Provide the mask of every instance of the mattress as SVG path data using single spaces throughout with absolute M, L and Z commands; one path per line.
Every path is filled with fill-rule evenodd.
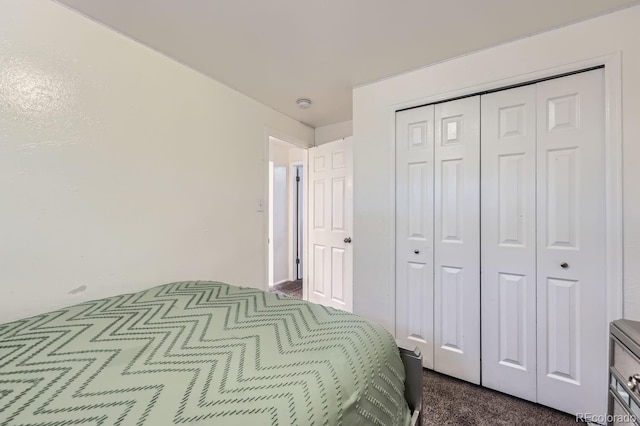
M 392 337 L 382 328 L 352 314 L 275 294 L 213 282 L 179 282 L 156 287 L 145 291 L 93 301 L 26 319 L 0 325 L 0 425 L 221 425 L 408 425 L 410 420 L 409 410 L 404 399 L 404 372 L 398 349 Z

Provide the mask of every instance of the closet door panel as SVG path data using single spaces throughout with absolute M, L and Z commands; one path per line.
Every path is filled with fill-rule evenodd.
M 481 252 L 482 276 L 481 286 L 482 326 L 482 385 L 532 401 L 536 400 L 536 155 L 536 88 L 531 85 L 482 96 L 481 151 L 481 229 L 482 233 Z
M 538 353 L 538 402 L 571 413 L 586 412 L 599 415 L 606 413 L 607 366 L 606 269 L 606 250 L 604 138 L 604 93 L 603 70 L 597 70 L 537 84 L 537 129 L 538 133 L 537 156 L 537 208 L 538 230 L 537 251 L 538 273 L 537 281 Z
M 479 210 L 480 100 L 477 96 L 435 105 L 435 202 L 434 280 L 434 334 L 435 339 L 434 356 L 434 370 L 478 384 L 480 380 L 480 341 Z
M 423 355 L 423 366 L 433 369 L 433 204 L 434 106 L 428 106 L 396 113 L 396 307 L 396 339 L 399 345 L 411 349 L 419 347 Z

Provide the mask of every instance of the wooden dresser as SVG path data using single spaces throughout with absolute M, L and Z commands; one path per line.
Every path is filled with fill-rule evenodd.
M 618 320 L 611 323 L 610 328 L 610 368 L 609 391 L 607 425 L 640 425 L 640 322 L 628 320 Z

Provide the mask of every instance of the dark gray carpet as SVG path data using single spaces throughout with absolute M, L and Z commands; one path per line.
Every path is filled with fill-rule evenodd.
M 533 425 L 537 426 L 554 425 L 568 425 L 576 423 L 575 417 L 552 409 L 485 388 L 425 369 L 423 373 L 423 426 L 440 425 L 464 426 L 471 425 L 489 426 L 498 425 Z M 279 292 L 294 298 L 302 299 L 302 280 L 285 282 L 272 287 L 271 291 Z
M 294 281 L 288 281 L 284 283 L 278 284 L 273 286 L 270 291 L 272 292 L 276 292 L 284 294 L 290 297 L 298 299 L 302 299 L 302 280 L 296 280 Z
M 454 425 L 458 426 L 475 425 L 534 425 L 538 426 L 551 425 L 576 425 L 575 417 L 552 409 L 485 388 L 425 369 L 423 373 L 423 425 Z

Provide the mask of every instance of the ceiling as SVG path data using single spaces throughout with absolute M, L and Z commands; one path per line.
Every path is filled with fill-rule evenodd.
M 299 121 L 314 127 L 351 120 L 353 87 L 494 45 L 540 32 L 639 3 L 639 0 L 446 0 L 189 0 L 57 0 L 84 14 L 237 90 Z M 309 110 L 297 109 L 297 98 L 309 98 L 314 102 Z

